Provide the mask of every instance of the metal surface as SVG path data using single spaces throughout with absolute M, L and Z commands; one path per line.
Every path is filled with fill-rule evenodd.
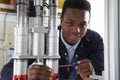
M 43 65 L 46 65 L 53 69 L 54 75 L 54 76 L 53 80 L 57 80 L 58 78 L 58 65 L 59 65 L 58 61 L 60 57 L 58 52 L 59 52 L 58 46 L 59 40 L 59 32 L 57 26 L 57 0 L 49 0 L 49 21 L 48 28 L 46 29 L 43 24 L 43 6 L 44 8 L 43 1 L 45 0 L 34 0 L 34 2 L 36 13 L 35 25 L 33 27 L 29 27 L 28 22 L 29 17 L 27 16 L 29 1 L 27 0 L 18 0 L 17 3 L 17 25 L 15 29 L 15 52 L 13 56 L 14 60 L 14 71 L 13 80 L 27 80 L 27 76 L 26 72 L 28 67 L 27 64 L 28 63 L 27 60 L 30 59 L 35 59 L 38 61 L 33 64 L 43 63 L 45 59 L 45 64 Z M 45 37 L 46 34 L 46 39 Z M 24 70 L 23 68 L 24 66 Z
M 28 28 L 29 30 L 27 19 L 28 19 L 27 17 L 27 13 L 28 11 L 27 10 L 29 2 L 26 0 L 17 0 L 17 26 L 15 28 L 15 51 L 14 56 L 17 55 L 27 55 L 28 53 L 28 36 L 29 38 L 28 33 L 29 35 Z M 27 63 L 28 63 L 26 59 L 22 60 L 18 58 L 19 59 L 14 59 L 14 69 L 13 76 L 13 80 L 19 80 L 23 79 L 21 80 L 26 80 L 27 78 L 27 73 L 26 75 L 27 67 Z

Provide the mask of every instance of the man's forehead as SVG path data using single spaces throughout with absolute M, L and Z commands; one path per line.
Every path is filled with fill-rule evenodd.
M 77 9 L 72 8 L 68 8 L 65 13 L 64 16 L 65 17 L 70 19 L 71 18 L 76 18 L 74 17 L 78 18 L 89 19 L 90 18 L 90 14 L 89 11 Z

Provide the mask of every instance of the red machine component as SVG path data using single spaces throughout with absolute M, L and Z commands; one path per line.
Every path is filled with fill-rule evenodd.
M 13 80 L 28 80 L 28 79 L 27 75 L 14 75 L 13 78 Z
M 55 73 L 53 77 L 53 80 L 57 80 L 58 78 L 58 73 Z

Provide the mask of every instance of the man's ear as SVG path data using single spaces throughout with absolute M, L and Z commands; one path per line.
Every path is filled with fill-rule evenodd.
M 61 16 L 60 19 L 60 24 L 62 25 L 63 18 Z
M 60 22 L 62 25 L 62 17 L 60 17 Z

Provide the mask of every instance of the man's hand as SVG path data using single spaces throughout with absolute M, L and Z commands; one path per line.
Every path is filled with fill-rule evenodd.
M 28 74 L 27 72 L 28 76 L 28 80 L 52 80 L 53 76 L 52 70 L 48 67 L 47 66 L 39 65 L 33 64 L 35 65 L 32 65 L 28 70 Z
M 87 76 L 92 75 L 92 73 L 94 69 L 92 65 L 90 60 L 86 59 L 78 61 L 77 62 L 78 65 L 74 68 L 78 71 L 78 73 L 83 79 L 84 80 L 93 80 L 91 79 Z

